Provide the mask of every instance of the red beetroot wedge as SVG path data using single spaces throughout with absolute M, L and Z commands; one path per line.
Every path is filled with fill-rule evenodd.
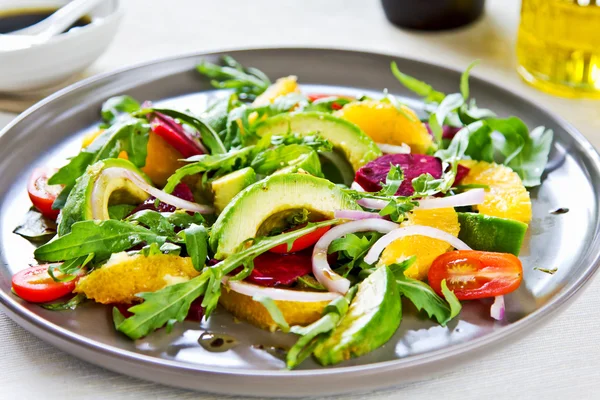
M 442 175 L 442 164 L 440 159 L 432 156 L 417 154 L 389 154 L 378 158 L 365 165 L 358 170 L 354 180 L 368 192 L 375 192 L 381 190 L 382 185 L 385 181 L 390 169 L 390 164 L 399 165 L 404 173 L 404 180 L 396 193 L 399 196 L 409 196 L 415 193 L 412 184 L 412 179 L 424 174 L 429 173 L 435 178 L 440 178 Z M 468 172 L 468 168 L 459 165 L 456 182 L 457 184 Z

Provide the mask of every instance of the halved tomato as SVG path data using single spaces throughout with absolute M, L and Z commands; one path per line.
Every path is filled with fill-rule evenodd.
M 290 250 L 288 252 L 288 244 L 283 244 L 279 245 L 269 250 L 270 252 L 282 254 L 285 253 L 292 253 L 307 249 L 312 246 L 324 235 L 328 232 L 331 226 L 324 226 L 295 240 Z
M 53 301 L 71 293 L 74 289 L 78 278 L 65 282 L 55 282 L 48 273 L 48 264 L 31 267 L 17 272 L 12 278 L 12 288 L 17 295 L 28 302 L 37 303 L 41 303 Z
M 59 211 L 58 209 L 53 209 L 52 205 L 62 190 L 64 185 L 48 185 L 48 179 L 58 170 L 54 168 L 36 168 L 29 179 L 27 188 L 29 196 L 36 209 L 46 217 L 54 220 L 58 217 Z
M 442 295 L 441 282 L 445 279 L 448 287 L 456 296 L 460 300 L 478 299 L 503 295 L 511 292 L 517 289 L 521 283 L 523 274 L 521 261 L 513 254 L 465 250 L 444 253 L 434 260 L 428 273 L 429 284 L 438 294 Z

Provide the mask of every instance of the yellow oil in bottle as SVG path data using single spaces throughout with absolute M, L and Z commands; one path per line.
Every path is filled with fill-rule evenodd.
M 522 0 L 521 19 L 517 43 L 518 71 L 525 81 L 538 88 L 555 95 L 570 97 L 585 97 L 600 98 L 600 0 Z

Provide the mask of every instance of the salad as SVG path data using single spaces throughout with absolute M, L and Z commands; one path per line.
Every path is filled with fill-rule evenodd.
M 402 304 L 407 302 L 444 327 L 461 313 L 461 302 L 493 298 L 489 319 L 504 319 L 504 296 L 520 287 L 524 271 L 518 257 L 532 214 L 529 188 L 540 184 L 552 142 L 552 132 L 540 126 L 530 131 L 518 117 L 498 118 L 491 110 L 479 108 L 469 92 L 469 67 L 462 75 L 457 93 L 445 94 L 391 66 L 390 85 L 401 84 L 423 99 L 424 107 L 418 114 L 385 89 L 379 97 L 357 97 L 303 92 L 294 75 L 272 81 L 259 69 L 243 66 L 231 57 L 223 57 L 221 66 L 202 61 L 196 70 L 220 92 L 202 113 L 162 107 L 124 95 L 108 99 L 102 106 L 99 130 L 85 136 L 80 150 L 60 168 L 35 169 L 27 187 L 33 206 L 16 232 L 36 244 L 34 255 L 39 264 L 16 273 L 11 281 L 14 295 L 52 310 L 71 310 L 86 301 L 110 306 L 115 330 L 134 340 L 188 319 L 210 318 L 218 305 L 238 319 L 267 330 L 288 332 L 298 340 L 285 354 L 287 368 L 294 368 L 311 356 L 322 365 L 332 365 L 365 354 L 387 343 L 402 322 Z

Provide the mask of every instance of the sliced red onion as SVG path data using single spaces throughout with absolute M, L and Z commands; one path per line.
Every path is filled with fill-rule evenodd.
M 132 174 L 128 173 L 128 178 L 142 190 L 148 193 L 164 203 L 169 204 L 183 210 L 201 213 L 202 214 L 210 214 L 216 212 L 213 207 L 188 201 L 167 193 L 148 184 L 139 177 Z
M 385 154 L 409 154 L 411 153 L 411 149 L 408 145 L 403 143 L 402 145 L 393 145 L 380 143 L 376 143 L 380 150 Z
M 334 218 L 354 220 L 371 219 L 375 218 L 376 219 L 383 219 L 383 217 L 378 214 L 364 211 L 352 210 L 334 210 Z
M 457 195 L 437 198 L 434 197 L 417 200 L 419 204 L 415 209 L 433 209 L 468 206 L 480 204 L 484 202 L 485 194 L 485 190 L 480 188 L 476 189 L 473 189 Z M 387 201 L 375 199 L 361 199 L 356 202 L 361 206 L 372 209 L 383 209 L 388 203 Z
M 505 313 L 505 305 L 504 296 L 500 295 L 495 297 L 495 300 L 491 307 L 490 312 L 491 317 L 499 321 L 504 319 Z
M 359 192 L 366 192 L 364 188 L 359 184 L 355 181 L 353 181 L 350 187 L 351 189 L 356 191 Z
M 418 225 L 413 225 L 396 229 L 386 234 L 375 243 L 364 258 L 364 261 L 368 264 L 372 264 L 376 262 L 383 251 L 389 244 L 398 239 L 409 236 L 419 235 L 441 240 L 448 243 L 458 250 L 471 250 L 471 248 L 458 238 L 442 230 L 428 226 Z
M 336 273 L 332 270 L 327 260 L 328 250 L 331 243 L 336 239 L 351 233 L 374 231 L 382 233 L 386 233 L 397 229 L 399 225 L 390 221 L 371 218 L 373 219 L 366 219 L 345 223 L 334 227 L 321 237 L 314 247 L 312 259 L 313 267 L 313 273 L 316 279 L 330 291 L 345 294 L 348 290 L 350 286 L 350 281 Z
M 134 173 L 128 169 L 116 167 L 112 167 L 102 171 L 100 179 L 97 179 L 93 189 L 93 198 L 98 198 L 98 201 L 93 201 L 92 216 L 95 219 L 106 219 L 101 217 L 104 213 L 103 206 L 108 201 L 100 201 L 100 197 L 106 192 L 106 186 L 114 179 L 127 179 L 139 189 L 155 197 L 161 201 L 174 207 L 188 211 L 197 212 L 204 214 L 209 214 L 214 212 L 214 208 L 209 206 L 199 204 L 185 200 L 164 192 L 150 185 L 139 175 Z
M 384 208 L 388 203 L 387 201 L 375 199 L 369 199 L 365 198 L 357 201 L 357 205 L 358 204 L 366 208 L 380 210 Z
M 453 207 L 458 207 L 476 205 L 483 203 L 485 196 L 485 190 L 481 188 L 476 188 L 456 195 L 436 198 L 426 198 L 418 200 L 419 204 L 415 209 L 433 209 Z
M 227 277 L 223 279 L 223 283 L 229 287 L 233 291 L 251 297 L 258 295 L 266 296 L 276 301 L 314 302 L 329 302 L 341 296 L 340 294 L 331 292 L 320 292 L 292 290 L 270 287 L 265 287 L 241 281 L 229 280 Z

